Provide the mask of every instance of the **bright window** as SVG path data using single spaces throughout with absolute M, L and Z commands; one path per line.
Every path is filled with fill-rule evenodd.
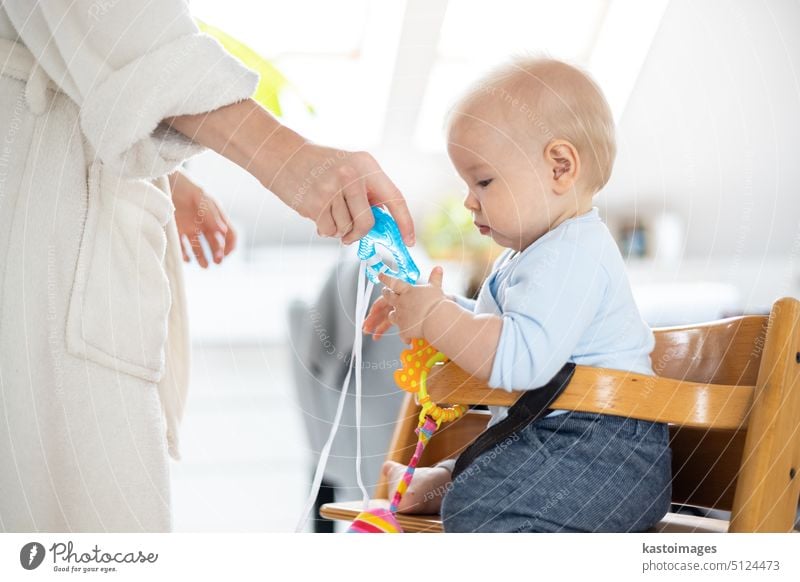
M 381 138 L 389 90 L 405 8 L 405 1 L 373 2 L 366 0 L 338 0 L 334 2 L 322 2 L 311 0 L 293 0 L 289 2 L 257 2 L 241 0 L 193 0 L 190 8 L 196 17 L 222 29 L 245 43 L 273 62 L 291 81 L 298 92 L 287 91 L 282 97 L 286 123 L 309 138 L 327 144 L 353 148 L 366 148 L 378 144 Z M 310 115 L 304 106 L 304 100 L 314 108 L 316 114 Z
M 576 0 L 522 2 L 517 0 L 495 0 L 490 3 L 478 0 L 460 0 L 449 2 L 441 31 L 436 63 L 433 68 L 422 106 L 416 132 L 416 144 L 425 151 L 438 151 L 444 149 L 442 129 L 445 114 L 457 97 L 486 69 L 515 55 L 540 54 L 562 59 L 585 66 L 593 50 L 608 7 L 608 1 L 589 2 Z

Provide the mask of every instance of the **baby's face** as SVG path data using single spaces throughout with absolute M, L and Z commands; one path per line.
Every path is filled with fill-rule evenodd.
M 448 131 L 448 154 L 457 171 L 469 188 L 463 205 L 473 213 L 474 222 L 481 234 L 490 236 L 501 246 L 522 251 L 548 231 L 553 219 L 560 211 L 558 197 L 551 194 L 548 187 L 551 177 L 544 159 L 544 145 L 532 143 L 531 139 L 520 138 L 520 132 L 511 132 L 499 122 L 493 122 L 486 116 L 474 115 L 477 119 L 464 116 L 456 116 Z

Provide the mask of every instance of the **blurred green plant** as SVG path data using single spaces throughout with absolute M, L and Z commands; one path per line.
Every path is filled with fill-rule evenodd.
M 218 28 L 196 19 L 196 23 L 201 31 L 213 37 L 222 45 L 225 50 L 238 59 L 248 68 L 258 73 L 260 77 L 259 82 L 252 98 L 278 117 L 282 116 L 283 112 L 280 102 L 280 94 L 287 88 L 294 89 L 287 77 L 268 60 L 244 43 Z M 302 101 L 309 113 L 314 114 L 314 109 L 308 102 Z
M 469 211 L 464 208 L 460 198 L 451 195 L 443 199 L 437 212 L 429 214 L 423 222 L 421 241 L 425 250 L 432 259 L 471 260 L 485 257 L 495 246 L 490 238 L 481 235 L 473 224 L 473 219 Z
M 428 215 L 423 222 L 420 240 L 424 249 L 433 260 L 445 260 L 462 262 L 468 264 L 468 277 L 464 291 L 465 296 L 473 298 L 477 296 L 479 290 L 492 265 L 503 249 L 489 237 L 481 235 L 475 226 L 470 212 L 464 208 L 460 197 L 451 195 L 444 198 L 438 211 Z

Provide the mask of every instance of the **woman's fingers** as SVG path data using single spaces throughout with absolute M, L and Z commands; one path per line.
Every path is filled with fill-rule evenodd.
M 352 230 L 352 221 L 348 207 L 342 194 L 337 194 L 331 202 L 331 212 L 336 228 L 335 237 L 341 238 Z
M 316 221 L 318 235 L 324 237 L 333 237 L 336 231 L 336 226 L 331 211 L 331 206 L 327 205 L 320 213 Z
M 221 262 L 225 254 L 225 237 L 227 228 L 214 201 L 208 197 L 204 197 L 204 204 L 206 208 L 206 213 L 203 217 L 203 233 L 205 237 L 212 254 L 213 261 L 218 264 Z
M 227 256 L 235 249 L 237 238 L 234 227 L 224 212 L 219 208 L 220 218 L 225 227 L 224 236 L 224 256 Z
M 375 162 L 376 170 L 366 175 L 365 181 L 369 200 L 372 205 L 378 205 L 382 204 L 386 206 L 397 224 L 404 241 L 409 246 L 413 246 L 415 242 L 414 224 L 406 202 L 399 189 Z
M 223 251 L 218 262 L 221 262 L 222 258 L 229 255 L 235 249 L 237 237 L 233 226 L 225 213 L 216 201 L 210 198 L 208 199 L 214 207 L 216 221 L 219 227 L 222 238 L 221 244 Z
M 352 222 L 352 230 L 343 237 L 343 243 L 348 244 L 355 242 L 367 234 L 374 224 L 374 218 L 368 200 L 366 186 L 364 181 L 361 177 L 357 177 L 356 179 L 350 182 L 344 190 L 344 199 L 347 205 Z
M 211 251 L 211 255 L 213 260 L 216 264 L 220 264 L 225 254 L 225 235 L 223 230 L 215 226 L 213 226 L 206 229 L 204 233 L 206 240 Z
M 190 261 L 190 257 L 186 251 L 186 246 L 188 243 L 185 236 L 179 232 L 179 239 L 180 247 L 182 255 L 184 262 L 188 263 Z
M 201 242 L 202 233 L 199 229 L 188 238 L 191 249 L 199 265 L 203 268 L 207 268 L 209 264 L 204 252 Z
M 237 237 L 235 230 L 230 223 L 226 217 L 226 222 L 228 226 L 228 229 L 225 235 L 225 256 L 229 255 L 236 247 Z

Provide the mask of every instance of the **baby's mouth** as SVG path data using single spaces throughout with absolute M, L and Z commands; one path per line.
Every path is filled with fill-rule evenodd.
M 488 235 L 491 230 L 489 226 L 481 224 L 477 222 L 473 222 L 478 229 L 481 235 Z

